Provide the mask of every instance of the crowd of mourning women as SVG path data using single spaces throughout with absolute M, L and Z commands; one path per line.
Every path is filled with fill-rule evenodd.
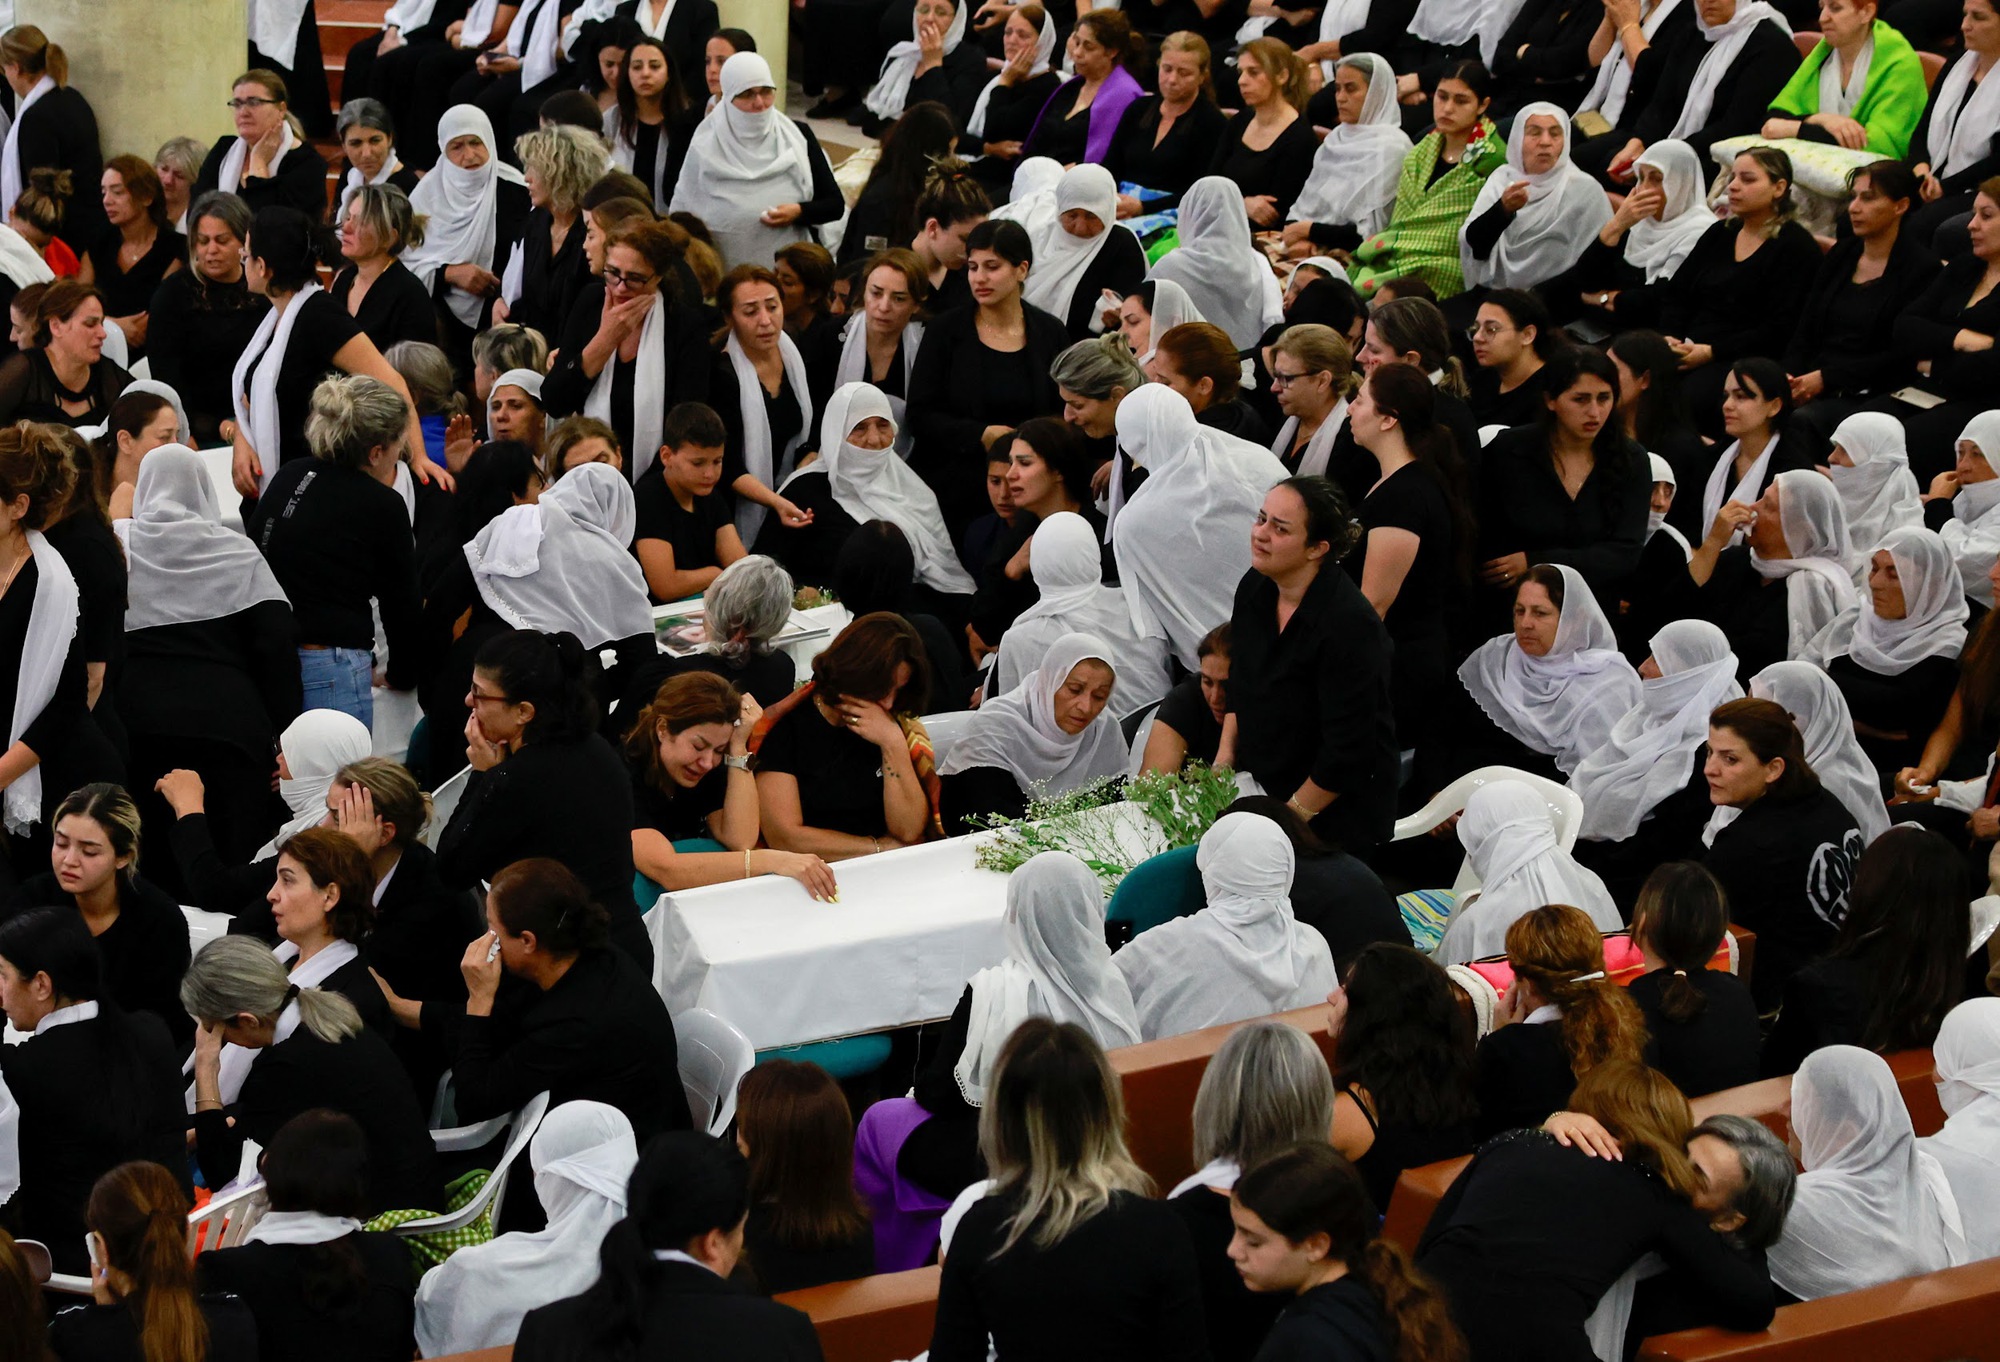
M 12 323 L 0 368 L 0 1003 L 0 1356 L 82 1362 L 394 1362 L 512 1343 L 516 1359 L 818 1358 L 812 1325 L 771 1294 L 943 1261 L 930 1357 L 1422 1362 L 1629 1358 L 1647 1335 L 1696 1324 L 1761 1329 L 1777 1309 L 2000 1254 L 2000 1018 L 1988 860 L 2000 845 L 2000 80 L 1997 0 L 1176 0 L 1120 7 L 962 0 L 805 0 L 791 7 L 812 114 L 882 139 L 840 177 L 755 47 L 709 0 L 397 0 L 328 99 L 311 5 L 256 4 L 227 136 L 107 156 L 87 94 L 130 72 L 78 70 L 32 25 L 0 33 L 0 293 Z M 812 1048 L 749 1069 L 725 1131 L 689 1103 L 646 915 L 663 893 L 747 880 L 836 908 L 845 863 L 1027 815 L 1038 799 L 1207 763 L 1241 793 L 1173 872 L 1199 911 L 1110 933 L 1098 867 L 1046 850 L 1006 879 L 1003 959 L 973 973 L 948 1021 L 905 1030 L 859 1075 Z M 1194 1176 L 1169 1189 L 1140 1171 L 1108 1050 L 1229 1023 L 1192 1109 Z M 475 1196 L 500 1147 L 466 1152 L 430 1132 L 522 1113 L 532 1139 L 487 1221 L 423 1232 Z M 1472 1155 L 1409 1253 L 1378 1235 L 1403 1171 Z M 187 1256 L 190 1206 L 261 1180 L 266 1212 L 241 1243 Z M 1791 1138 L 1689 1102 L 1789 1074 Z M 1919 1140 L 1886 1055 L 1928 1050 L 1945 1127 Z M 802 669 L 780 637 L 812 596 L 852 616 Z M 702 639 L 656 642 L 657 607 L 700 597 Z M 420 715 L 401 762 L 374 755 L 393 714 Z M 1309 1006 L 1332 1044 L 1268 1017 Z M 83 1279 L 91 1299 L 38 1292 L 48 1272 Z M 228 917 L 197 951 L 185 907 Z

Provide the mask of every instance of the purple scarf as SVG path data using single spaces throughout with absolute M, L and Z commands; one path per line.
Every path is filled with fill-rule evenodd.
M 1120 65 L 1103 82 L 1088 111 L 1088 131 L 1085 160 L 1101 164 L 1107 155 L 1120 120 L 1126 108 L 1145 93 L 1136 78 Z M 1040 127 L 1052 108 L 1067 107 L 1066 93 L 1081 83 L 1081 77 L 1071 77 L 1053 92 L 1043 107 L 1025 143 L 1024 155 L 1032 154 Z

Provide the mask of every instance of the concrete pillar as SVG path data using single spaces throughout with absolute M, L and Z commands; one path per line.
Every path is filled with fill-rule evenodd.
M 755 38 L 759 55 L 764 56 L 773 71 L 780 107 L 784 107 L 784 98 L 788 77 L 789 20 L 791 7 L 787 0 L 717 0 L 722 27 L 741 28 Z M 794 117 L 803 116 L 803 109 L 787 111 Z
M 227 107 L 231 80 L 243 70 L 247 49 L 245 0 L 154 0 L 150 3 L 108 3 L 104 0 L 15 0 L 15 23 L 39 26 L 69 57 L 72 84 L 91 102 L 99 124 L 101 151 L 106 158 L 128 152 L 150 159 L 160 145 L 173 136 L 186 135 L 208 144 L 233 128 Z

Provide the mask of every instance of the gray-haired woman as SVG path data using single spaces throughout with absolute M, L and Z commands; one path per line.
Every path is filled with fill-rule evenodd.
M 218 1189 L 237 1177 L 246 1140 L 267 1146 L 281 1125 L 302 1112 L 322 1108 L 344 1113 L 358 1122 L 369 1140 L 370 1211 L 409 1207 L 442 1208 L 443 1196 L 426 1122 L 402 1068 L 386 1041 L 363 1025 L 353 1005 L 338 994 L 291 985 L 284 967 L 260 941 L 237 935 L 212 941 L 195 957 L 181 983 L 181 1003 L 198 1022 L 194 1058 L 195 1153 L 207 1185 Z M 220 1094 L 221 1051 L 226 1042 L 259 1052 L 234 1103 L 225 1107 Z
M 680 658 L 665 654 L 636 671 L 625 691 L 617 714 L 632 716 L 651 700 L 666 679 L 684 670 L 704 670 L 718 673 L 766 707 L 790 695 L 798 682 L 793 657 L 772 647 L 772 640 L 787 626 L 792 610 L 795 583 L 785 569 L 767 555 L 751 554 L 723 569 L 703 595 L 707 643 L 701 652 Z

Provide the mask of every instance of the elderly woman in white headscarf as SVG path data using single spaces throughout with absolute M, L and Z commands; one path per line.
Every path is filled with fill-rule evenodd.
M 1568 115 L 1557 105 L 1536 101 L 1521 108 L 1506 146 L 1507 168 L 1487 177 L 1459 233 L 1461 268 L 1468 287 L 1531 288 L 1547 284 L 1574 267 L 1613 212 L 1601 185 L 1570 161 L 1571 128 Z
M 341 769 L 372 754 L 373 742 L 369 728 L 343 711 L 316 709 L 303 712 L 286 727 L 279 740 L 278 771 L 279 794 L 293 814 L 252 857 L 259 862 L 276 857 L 279 847 L 295 833 L 322 825 L 328 818 L 327 794 Z
M 1179 283 L 1204 318 L 1225 331 L 1240 350 L 1254 347 L 1267 328 L 1283 320 L 1282 293 L 1274 270 L 1252 243 L 1240 188 L 1227 178 L 1212 175 L 1197 179 L 1182 198 L 1178 226 L 1179 245 L 1156 263 L 1149 277 Z
M 1829 674 L 1809 662 L 1785 661 L 1767 666 L 1750 679 L 1749 695 L 1778 703 L 1789 713 L 1800 732 L 1807 764 L 1820 782 L 1852 815 L 1867 844 L 1889 829 L 1890 821 L 1878 777 L 1858 741 L 1846 698 Z M 1712 845 L 1717 833 L 1737 819 L 1742 810 L 1725 805 L 1716 807 L 1702 833 L 1704 843 Z
M 1804 1168 L 1782 1235 L 1767 1253 L 1773 1283 L 1799 1299 L 1811 1301 L 1961 1264 L 1970 1259 L 1959 1207 L 1940 1161 L 1918 1146 L 1909 1114 L 1887 1062 L 1879 1055 L 1843 1044 L 1820 1049 L 1808 1057 L 1794 1077 L 1791 1118 Z
M 1844 506 L 1851 541 L 1857 546 L 1881 543 L 1893 530 L 1925 524 L 1920 490 L 1909 468 L 1906 437 L 1902 422 L 1887 414 L 1866 411 L 1846 417 L 1834 430 L 1826 469 Z
M 510 1345 L 526 1312 L 583 1291 L 597 1279 L 602 1238 L 626 1213 L 626 1188 L 638 1158 L 631 1121 L 615 1107 L 580 1099 L 550 1109 L 528 1147 L 535 1190 L 548 1219 L 544 1229 L 511 1233 L 460 1250 L 423 1277 L 416 1298 L 416 1338 L 421 1355 L 431 1357 Z
M 1248 535 L 1267 491 L 1287 476 L 1283 464 L 1266 449 L 1200 424 L 1184 396 L 1157 382 L 1126 396 L 1117 409 L 1116 430 L 1121 449 L 1149 475 L 1121 510 L 1113 543 L 1123 587 L 1140 637 L 1162 637 L 1185 667 L 1198 668 L 1198 645 L 1209 630 L 1232 614 L 1236 586 L 1250 566 Z
M 402 260 L 436 296 L 439 275 L 445 284 L 443 300 L 456 324 L 474 331 L 484 328 L 507 266 L 508 255 L 531 206 L 523 174 L 500 159 L 494 131 L 487 114 L 475 105 L 452 106 L 438 122 L 437 143 L 443 154 L 411 193 L 411 207 L 425 218 L 424 241 L 404 253 Z
M 1080 632 L 1100 640 L 1112 656 L 1106 659 L 1118 678 L 1112 713 L 1121 718 L 1163 697 L 1170 686 L 1163 641 L 1137 636 L 1122 588 L 1103 586 L 1100 548 L 1091 526 L 1081 515 L 1064 511 L 1046 517 L 1034 532 L 1029 567 L 1039 593 L 1038 601 L 1014 620 L 1002 637 L 989 694 L 1002 695 L 1018 686 L 1037 669 L 1052 644 L 1064 635 Z
M 1098 165 L 1083 162 L 1065 171 L 1055 188 L 1054 220 L 1033 233 L 1033 269 L 1022 290 L 1023 301 L 1063 320 L 1073 340 L 1082 340 L 1102 329 L 1103 294 L 1110 292 L 1121 299 L 1147 277 L 1146 253 L 1136 234 L 1116 221 L 1117 185 L 1109 171 Z
M 1623 237 L 1623 259 L 1648 285 L 1672 277 L 1702 234 L 1718 221 L 1705 200 L 1706 181 L 1699 156 L 1686 142 L 1665 138 L 1647 149 L 1632 165 L 1637 179 L 1633 190 L 1601 226 L 1597 240 L 1613 246 Z M 1601 294 L 1584 293 L 1583 302 L 1603 307 L 1610 300 Z
M 839 217 L 845 205 L 827 159 L 811 129 L 778 111 L 772 71 L 764 58 L 753 52 L 738 52 L 723 64 L 718 115 L 704 118 L 693 135 L 672 200 L 674 209 L 694 213 L 710 228 L 726 268 L 745 263 L 769 267 L 777 247 L 809 238 L 809 228 Z
M 1106 656 L 1111 650 L 1091 635 L 1071 632 L 1051 643 L 1037 668 L 1010 691 L 986 702 L 969 715 L 960 735 L 939 752 L 940 800 L 948 831 L 964 831 L 974 815 L 1021 815 L 1032 797 L 1064 794 L 1098 781 L 1124 775 L 1130 753 L 1110 703 L 1118 678 Z
M 890 46 L 875 84 L 862 99 L 869 118 L 862 124 L 865 134 L 877 136 L 912 104 L 932 100 L 956 112 L 973 103 L 988 80 L 986 54 L 980 42 L 965 43 L 970 5 L 953 0 L 917 0 L 912 15 L 912 38 Z
M 1747 674 L 1775 660 L 1809 658 L 1813 640 L 1843 612 L 1857 605 L 1856 562 L 1841 502 L 1830 480 L 1813 470 L 1792 470 L 1775 475 L 1753 507 L 1737 501 L 1726 503 L 1688 564 L 1690 575 L 1713 605 L 1706 613 L 1720 620 Z M 1747 558 L 1740 550 L 1724 551 L 1731 526 L 1746 525 Z
M 1972 1260 L 2000 1257 L 2000 998 L 1984 997 L 1966 1000 L 1946 1015 L 1932 1049 L 1939 1100 L 1947 1119 L 1941 1130 L 1916 1142 L 1920 1154 L 1934 1158 L 1943 1170 L 1960 1214 Z
M 1046 156 L 1030 156 L 1020 161 L 1013 174 L 1008 201 L 993 210 L 989 217 L 1017 222 L 1029 232 L 1031 241 L 1056 220 L 1055 191 L 1066 171 L 1062 163 Z
M 1498 728 L 1536 753 L 1551 758 L 1565 775 L 1608 740 L 1612 727 L 1640 701 L 1641 678 L 1619 650 L 1612 628 L 1584 578 L 1570 567 L 1540 563 L 1530 568 L 1515 591 L 1513 632 L 1490 639 L 1465 660 L 1457 672 L 1468 693 Z
M 1522 781 L 1498 780 L 1478 788 L 1468 800 L 1456 830 L 1472 869 L 1479 875 L 1481 886 L 1455 907 L 1435 955 L 1440 964 L 1449 965 L 1505 954 L 1507 929 L 1520 917 L 1549 904 L 1565 904 L 1583 911 L 1602 932 L 1618 932 L 1625 924 L 1602 879 L 1559 847 L 1547 800 Z
M 1967 598 L 1991 606 L 1995 600 L 1989 576 L 2000 556 L 2000 411 L 1988 411 L 1972 418 L 1957 441 L 1955 470 L 1934 480 L 1926 501 L 1949 497 L 1953 516 L 1938 530 L 1955 560 Z
M 1387 225 L 1404 159 L 1413 145 L 1402 129 L 1395 72 L 1384 58 L 1371 52 L 1339 58 L 1327 76 L 1333 85 L 1339 121 L 1320 144 L 1305 186 L 1292 205 L 1283 236 L 1288 248 L 1304 245 L 1352 247 Z
M 1331 952 L 1320 932 L 1295 920 L 1289 897 L 1296 860 L 1291 843 L 1277 823 L 1253 813 L 1233 813 L 1220 818 L 1201 839 L 1197 860 L 1206 898 L 1205 909 L 1150 929 L 1112 957 L 1130 986 L 1144 1040 L 1155 1040 L 1218 1024 L 1266 1015 L 1320 1001 L 1338 981 Z

